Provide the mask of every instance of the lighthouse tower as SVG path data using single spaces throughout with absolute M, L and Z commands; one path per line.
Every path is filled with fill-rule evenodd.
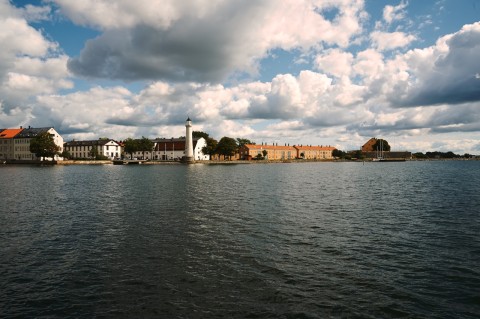
M 194 162 L 193 146 L 192 129 L 192 123 L 190 118 L 187 118 L 185 126 L 186 126 L 186 130 L 185 153 L 185 162 L 189 163 Z

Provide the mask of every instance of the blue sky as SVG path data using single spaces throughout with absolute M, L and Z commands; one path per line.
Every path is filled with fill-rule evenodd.
M 180 136 L 184 134 L 184 119 L 191 116 L 195 130 L 203 130 L 219 140 L 222 136 L 249 138 L 254 142 L 331 145 L 343 150 L 357 149 L 371 137 L 386 138 L 397 149 L 416 151 L 447 151 L 480 154 L 480 16 L 480 0 L 399 1 L 325 0 L 266 0 L 249 2 L 232 0 L 157 1 L 153 0 L 13 1 L 0 0 L 0 96 L 0 127 L 37 126 L 54 126 L 66 140 L 77 139 Z

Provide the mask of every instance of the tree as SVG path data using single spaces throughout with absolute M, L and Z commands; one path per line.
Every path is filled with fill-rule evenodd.
M 373 150 L 376 151 L 390 151 L 391 148 L 387 141 L 382 139 L 377 139 L 376 143 L 373 146 Z
M 61 148 L 57 145 L 56 145 L 53 137 L 49 132 L 44 132 L 39 134 L 31 140 L 30 145 L 30 152 L 35 154 L 36 156 L 41 158 L 42 161 L 44 157 L 53 157 L 58 154 Z
M 98 159 L 97 158 L 99 154 L 97 145 L 95 144 L 96 145 L 92 145 L 92 147 L 89 152 L 88 155 L 94 159 Z
M 424 154 L 422 152 L 419 152 L 412 154 L 414 158 L 419 159 L 427 159 L 428 157 Z
M 262 152 L 264 160 L 266 157 L 267 159 L 268 151 L 264 149 Z
M 192 137 L 195 138 L 204 138 L 206 141 L 209 137 L 209 134 L 201 131 L 193 131 L 192 133 Z
M 63 152 L 59 155 L 65 159 L 71 159 L 72 157 L 72 156 L 67 150 L 63 150 Z
M 131 138 L 129 138 L 124 141 L 124 152 L 131 155 L 131 159 L 133 159 L 133 153 L 137 152 L 139 147 L 138 146 L 138 141 L 135 140 Z
M 332 152 L 332 156 L 338 158 L 345 158 L 346 154 L 346 153 L 340 150 L 336 149 L 335 148 Z
M 235 139 L 228 137 L 222 137 L 218 143 L 217 148 L 217 153 L 226 157 L 228 156 L 230 160 L 233 154 L 234 155 L 238 148 L 237 144 Z
M 364 155 L 361 150 L 358 150 L 354 152 L 354 157 L 357 159 L 364 159 Z
M 208 137 L 206 139 L 206 147 L 205 145 L 202 149 L 202 153 L 205 154 L 212 156 L 217 153 L 216 152 L 216 151 L 218 143 L 215 139 Z
M 239 148 L 240 148 L 247 144 L 256 144 L 252 142 L 248 139 L 242 138 L 236 138 L 237 144 Z
M 141 151 L 142 153 L 143 159 L 145 159 L 145 152 L 152 152 L 154 146 L 154 142 L 147 138 L 142 136 L 142 140 L 141 138 L 137 143 L 138 143 L 138 147 L 137 151 Z

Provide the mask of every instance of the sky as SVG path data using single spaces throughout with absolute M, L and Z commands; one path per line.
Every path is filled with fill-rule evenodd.
M 359 149 L 370 137 L 385 138 L 394 150 L 421 151 L 452 151 L 459 154 L 480 154 L 480 0 L 396 1 L 372 0 L 189 0 L 82 0 L 0 1 L 0 128 L 53 126 L 66 141 L 107 137 L 120 140 L 130 137 L 177 137 L 185 134 L 185 119 L 191 117 L 194 130 L 206 132 L 218 140 L 222 137 L 245 138 L 257 143 L 331 145 L 345 151 Z

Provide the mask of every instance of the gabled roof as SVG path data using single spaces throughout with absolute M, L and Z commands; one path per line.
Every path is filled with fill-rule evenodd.
M 15 136 L 15 138 L 32 138 L 38 136 L 38 135 L 49 131 L 53 127 L 36 128 L 32 128 L 28 127 L 30 128 L 24 128 L 20 133 Z
M 15 137 L 16 135 L 20 133 L 23 129 L 19 128 L 20 129 L 8 129 L 0 130 L 0 138 L 6 139 Z
M 155 143 L 155 151 L 159 152 L 164 151 L 171 151 L 175 150 L 179 151 L 181 150 L 185 150 L 185 145 L 186 141 L 185 138 L 175 138 L 173 139 L 157 139 L 153 140 Z M 192 138 L 193 146 L 194 150 L 196 146 L 199 139 L 200 138 Z

